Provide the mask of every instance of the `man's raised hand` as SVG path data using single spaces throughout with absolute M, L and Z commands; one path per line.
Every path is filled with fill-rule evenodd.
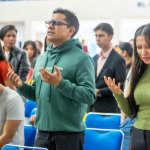
M 55 65 L 54 68 L 56 72 L 56 74 L 53 74 L 49 72 L 43 68 L 40 68 L 39 70 L 41 74 L 41 79 L 45 82 L 55 86 L 58 86 L 62 79 L 62 78 L 61 74 L 59 70 Z

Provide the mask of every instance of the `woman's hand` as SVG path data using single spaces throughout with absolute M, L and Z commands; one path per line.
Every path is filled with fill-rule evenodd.
M 24 85 L 23 84 L 21 80 L 17 74 L 16 75 L 12 69 L 8 69 L 9 72 L 8 72 L 7 76 L 11 84 L 12 84 L 18 88 L 20 88 Z
M 119 82 L 117 87 L 115 84 L 115 77 L 112 82 L 112 80 L 109 76 L 107 80 L 106 76 L 104 76 L 104 78 L 105 82 L 111 91 L 115 94 L 121 94 L 122 92 L 120 88 L 121 84 Z

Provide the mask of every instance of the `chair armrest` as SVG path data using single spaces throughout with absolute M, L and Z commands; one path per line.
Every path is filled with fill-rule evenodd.
M 35 147 L 31 147 L 18 145 L 7 144 L 5 145 L 4 145 L 2 149 L 6 146 L 9 146 L 21 148 L 31 149 L 38 150 L 49 150 L 47 148 Z

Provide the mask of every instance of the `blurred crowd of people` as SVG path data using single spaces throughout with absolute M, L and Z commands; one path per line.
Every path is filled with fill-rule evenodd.
M 79 23 L 78 19 L 72 11 L 59 8 L 54 10 L 51 20 L 44 23 L 48 28 L 44 43 L 44 53 L 42 53 L 43 44 L 39 41 L 33 41 L 29 40 L 24 43 L 22 49 L 15 46 L 16 42 L 17 30 L 14 25 L 7 25 L 0 29 L 0 39 L 4 44 L 3 48 L 0 44 L 0 115 L 2 116 L 0 119 L 0 149 L 6 144 L 10 143 L 17 145 L 23 145 L 23 129 L 24 111 L 22 99 L 20 95 L 37 103 L 37 110 L 36 115 L 31 118 L 31 122 L 39 131 L 35 141 L 35 147 L 44 147 L 50 150 L 58 149 L 59 150 L 67 149 L 82 150 L 85 136 L 84 133 L 86 126 L 82 119 L 86 112 L 121 113 L 121 121 L 120 128 L 124 133 L 124 141 L 122 150 L 137 150 L 150 149 L 150 132 L 149 120 L 150 116 L 149 105 L 149 89 L 150 53 L 150 24 L 144 25 L 137 29 L 134 38 L 127 42 L 120 42 L 114 49 L 111 42 L 114 35 L 114 31 L 111 25 L 107 23 L 101 23 L 94 27 L 96 42 L 101 51 L 92 58 L 89 55 L 88 49 L 83 39 L 81 44 L 78 39 L 73 38 L 77 33 L 79 29 Z

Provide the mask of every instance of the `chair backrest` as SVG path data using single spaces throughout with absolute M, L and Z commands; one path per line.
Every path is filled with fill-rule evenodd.
M 105 113 L 89 113 L 86 117 L 85 123 L 87 127 L 87 128 L 91 128 L 106 129 L 120 129 L 119 127 L 121 118 L 121 114 L 117 114 Z
M 33 109 L 37 107 L 36 104 L 37 103 L 29 100 L 28 100 L 25 105 L 25 117 L 29 117 Z
M 118 130 L 114 130 L 98 129 L 88 129 L 88 127 L 85 131 L 85 137 L 84 150 L 121 150 L 122 148 L 123 139 L 123 135 L 122 131 Z
M 33 147 L 35 139 L 36 133 L 36 128 L 29 125 L 28 126 L 24 126 L 24 133 L 25 141 L 24 146 L 26 146 Z
M 3 150 L 20 150 L 18 147 L 6 146 L 1 149 Z

